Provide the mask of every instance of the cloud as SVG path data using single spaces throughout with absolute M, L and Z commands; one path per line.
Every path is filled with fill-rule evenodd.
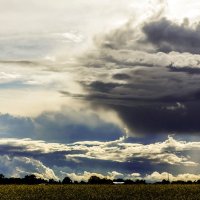
M 190 173 L 180 174 L 174 175 L 167 172 L 164 172 L 160 173 L 156 171 L 150 174 L 145 175 L 147 176 L 142 176 L 138 173 L 128 174 L 123 174 L 118 172 L 112 171 L 114 172 L 108 172 L 107 174 L 95 173 L 85 171 L 85 172 L 77 174 L 75 173 L 66 173 L 68 174 L 62 173 L 64 174 L 71 178 L 72 180 L 77 181 L 88 181 L 88 179 L 92 176 L 96 176 L 100 178 L 104 178 L 111 179 L 111 180 L 119 178 L 126 179 L 134 180 L 139 179 L 143 179 L 147 181 L 148 182 L 160 182 L 165 179 L 166 181 L 169 178 L 170 181 L 195 181 L 200 180 L 200 174 L 194 174 Z
M 143 27 L 143 30 L 147 38 L 144 42 L 149 42 L 155 45 L 156 51 L 167 52 L 175 51 L 180 52 L 189 52 L 194 54 L 198 54 L 200 51 L 200 38 L 199 40 L 200 33 L 199 25 L 194 28 L 188 27 L 187 24 L 178 25 L 164 18 L 162 19 L 154 22 L 148 23 Z
M 118 162 L 132 162 L 141 160 L 145 159 L 149 160 L 153 163 L 165 163 L 171 165 L 179 165 L 195 167 L 199 164 L 189 159 L 187 156 L 179 155 L 178 152 L 193 151 L 191 150 L 200 151 L 200 146 L 199 142 L 190 142 L 178 141 L 169 136 L 168 140 L 161 142 L 143 145 L 138 143 L 127 143 L 123 137 L 118 140 L 108 142 L 92 141 L 82 141 L 69 144 L 49 143 L 42 141 L 27 139 L 0 139 L 0 145 L 3 153 L 11 153 L 15 155 L 15 152 L 18 148 L 16 155 L 21 155 L 18 153 L 28 153 L 33 156 L 37 155 L 38 153 L 43 154 L 48 154 L 57 153 L 64 157 L 67 161 L 71 161 L 77 163 L 81 163 L 83 159 L 102 160 Z
M 58 180 L 63 178 L 66 176 L 70 177 L 74 181 L 86 181 L 92 176 L 97 176 L 101 178 L 105 178 L 113 180 L 114 179 L 121 178 L 134 180 L 139 179 L 144 179 L 150 182 L 161 181 L 164 179 L 168 179 L 169 175 L 170 181 L 174 181 L 181 180 L 186 181 L 190 180 L 194 181 L 200 179 L 200 175 L 198 174 L 187 173 L 174 175 L 170 174 L 167 172 L 160 173 L 155 171 L 149 174 L 142 176 L 139 172 L 129 173 L 122 173 L 115 171 L 107 172 L 93 172 L 85 171 L 74 173 L 76 172 L 68 172 L 73 170 L 69 168 L 65 171 L 60 170 L 59 167 L 56 167 L 56 163 L 54 163 L 54 169 L 51 168 L 43 164 L 40 160 L 29 157 L 21 156 L 1 155 L 0 158 L 1 167 L 0 168 L 0 173 L 2 173 L 8 177 L 24 177 L 25 175 L 34 174 L 39 178 L 46 179 L 51 179 Z M 36 145 L 40 146 L 43 141 L 32 141 L 32 145 L 30 140 L 24 140 L 22 143 L 24 147 L 25 142 L 27 142 L 27 146 Z M 52 143 L 47 146 L 43 145 L 42 148 L 46 149 L 50 148 L 53 152 L 57 148 L 56 145 Z M 8 140 L 11 146 L 12 140 Z M 60 145 L 60 149 L 64 149 L 62 145 Z M 30 149 L 26 151 L 34 151 Z M 55 146 L 56 148 L 52 149 L 51 148 Z M 2 140 L 0 145 L 2 147 Z M 94 171 L 96 170 L 98 171 L 98 169 L 93 169 Z M 46 150 L 45 154 L 48 152 Z
M 121 173 L 115 171 L 109 172 L 108 171 L 107 175 L 105 175 L 98 173 L 93 173 L 85 171 L 84 172 L 79 174 L 73 173 L 66 173 L 66 176 L 70 177 L 72 180 L 80 182 L 81 181 L 85 181 L 86 183 L 91 176 L 96 176 L 100 178 L 104 178 L 114 180 L 112 179 L 122 178 L 125 176 Z
M 1 165 L 0 169 L 1 173 L 7 176 L 8 177 L 22 177 L 26 175 L 33 174 L 34 174 L 38 177 L 45 179 L 49 179 L 54 178 L 52 179 L 58 180 L 58 177 L 54 174 L 53 170 L 47 167 L 41 162 L 37 160 L 31 158 L 25 157 L 11 157 L 7 155 L 2 155 L 4 156 L 0 156 L 0 161 Z
M 6 175 L 11 176 L 23 176 L 27 174 L 33 173 L 40 177 L 57 179 L 58 178 L 62 178 L 67 175 L 76 180 L 85 180 L 92 175 L 96 175 L 112 179 L 125 177 L 129 179 L 135 179 L 142 178 L 146 173 L 150 174 L 156 171 L 168 170 L 176 175 L 182 173 L 199 173 L 199 158 L 194 155 L 199 155 L 200 147 L 200 143 L 177 140 L 169 136 L 169 138 L 162 142 L 157 142 L 145 144 L 134 142 L 130 143 L 124 137 L 117 140 L 107 142 L 95 141 L 83 141 L 66 144 L 58 143 L 46 142 L 42 140 L 8 138 L 0 138 L 0 162 L 2 162 L 0 171 Z M 154 178 L 147 177 L 148 180 Z M 100 164 L 102 168 L 98 168 Z
M 176 176 L 173 175 L 166 172 L 158 173 L 160 172 L 153 172 L 152 174 L 148 175 L 145 177 L 144 178 L 145 180 L 153 182 L 160 181 L 164 180 L 162 179 L 168 180 L 168 176 L 170 181 L 196 181 L 200 179 L 200 174 L 193 174 L 187 173 L 183 174 L 179 174 Z
M 94 107 L 102 107 L 116 111 L 119 117 L 125 124 L 129 130 L 129 135 L 167 134 L 170 132 L 181 134 L 198 134 L 200 131 L 200 127 L 197 119 L 200 117 L 198 111 L 199 105 L 199 69 L 200 57 L 197 53 L 198 39 L 198 26 L 194 27 L 178 24 L 165 19 L 160 19 L 154 22 L 151 18 L 138 25 L 133 25 L 130 21 L 125 25 L 106 34 L 95 38 L 96 49 L 86 53 L 79 58 L 80 68 L 80 74 L 84 75 L 80 82 L 85 90 L 85 93 L 72 95 L 75 98 L 84 99 L 91 103 Z M 170 47 L 169 51 L 162 51 L 160 45 L 166 45 Z M 154 28 L 167 27 L 166 30 L 158 31 L 154 34 Z M 66 93 L 63 89 L 62 94 L 70 95 Z M 151 39 L 151 30 L 153 39 Z M 172 45 L 173 39 L 175 41 Z M 192 44 L 196 41 L 195 45 Z
M 47 61 L 46 58 L 55 58 L 48 61 L 55 61 L 57 56 L 57 52 L 64 50 L 69 50 L 74 51 L 74 48 L 81 44 L 84 40 L 84 38 L 81 34 L 77 32 L 72 30 L 67 32 L 52 32 L 48 33 L 44 31 L 39 33 L 32 33 L 10 34 L 4 35 L 0 37 L 0 45 L 2 49 L 0 56 L 0 60 L 7 61 L 30 61 L 26 63 L 29 64 L 32 62 Z
M 91 1 L 89 2 L 83 2 L 80 0 L 73 2 L 67 2 L 63 0 L 58 4 L 53 1 L 46 0 L 42 2 L 38 1 L 31 1 L 28 3 L 25 1 L 18 2 L 14 0 L 9 0 L 6 2 L 1 1 L 2 3 L 0 18 L 0 23 L 4 25 L 4 30 L 1 30 L 0 44 L 1 46 L 0 58 L 9 59 L 40 59 L 44 57 L 52 57 L 59 58 L 63 56 L 65 58 L 75 54 L 81 50 L 83 46 L 88 45 L 93 34 L 100 31 L 106 27 L 114 27 L 120 21 L 125 21 L 127 16 L 132 13 L 132 8 L 129 1 L 125 2 L 121 0 L 116 3 L 104 1 L 98 2 Z M 136 0 L 134 4 L 138 4 Z M 80 18 L 80 12 L 81 14 L 81 21 Z
M 75 154 L 67 155 L 67 158 L 75 158 L 77 159 L 82 158 L 95 159 L 106 160 L 110 160 L 118 162 L 134 162 L 135 158 L 137 160 L 144 159 L 151 160 L 151 162 L 156 163 L 166 163 L 172 165 L 198 166 L 198 163 L 188 160 L 188 158 L 183 156 L 179 156 L 175 152 L 177 151 L 172 149 L 175 148 L 182 144 L 182 142 L 180 142 L 180 143 L 173 139 L 174 138 L 169 137 L 169 139 L 162 143 L 158 143 L 147 145 L 138 144 L 132 143 L 123 143 L 125 142 L 119 140 L 119 141 L 103 143 L 102 142 L 97 144 L 88 142 L 84 143 L 86 142 L 80 143 L 82 142 L 74 143 L 81 145 L 85 144 L 88 147 L 81 150 L 85 150 L 85 154 Z M 181 147 L 177 150 L 181 151 Z M 171 152 L 170 150 L 171 147 Z M 184 150 L 183 148 L 182 151 Z
M 27 117 L 13 116 L 8 114 L 4 114 L 0 115 L 1 136 L 8 137 L 26 138 L 28 137 L 34 139 L 43 139 L 46 141 L 69 142 L 85 140 L 96 140 L 107 141 L 116 139 L 124 134 L 122 128 L 107 120 L 102 119 L 102 117 L 96 113 L 87 109 L 81 110 L 71 109 L 67 108 L 63 108 L 63 112 L 45 112 L 35 117 Z
M 147 176 L 142 176 L 138 173 L 130 174 L 124 174 L 116 172 L 108 172 L 108 174 L 107 175 L 98 173 L 93 173 L 85 171 L 84 173 L 80 174 L 72 173 L 68 173 L 67 176 L 69 176 L 72 180 L 77 181 L 88 181 L 88 179 L 92 176 L 97 176 L 101 178 L 107 178 L 112 180 L 115 179 L 119 178 L 126 179 L 134 180 L 139 179 L 143 179 L 147 181 L 148 182 L 160 182 L 165 179 L 166 180 L 168 180 L 168 176 L 170 181 L 195 181 L 200 180 L 200 174 L 195 174 L 189 173 L 174 175 L 167 172 L 164 172 L 160 173 L 156 171 L 151 174 L 145 175 Z M 115 176 L 111 175 L 109 174 L 116 174 Z
M 157 18 L 153 15 L 145 16 L 145 22 L 133 17 L 127 23 L 123 22 L 121 26 L 109 26 L 110 28 L 117 27 L 99 35 L 94 38 L 95 47 L 80 56 L 78 62 L 70 62 L 71 56 L 59 61 L 56 56 L 56 48 L 67 44 L 78 45 L 76 52 L 79 56 L 79 45 L 85 36 L 83 32 L 72 28 L 55 30 L 50 28 L 49 31 L 32 31 L 28 33 L 24 30 L 19 34 L 15 34 L 10 30 L 9 34 L 2 35 L 1 45 L 10 52 L 16 52 L 21 55 L 12 55 L 8 60 L 4 54 L 1 61 L 2 69 L 0 87 L 2 91 L 0 111 L 12 114 L 41 115 L 37 117 L 46 125 L 43 126 L 37 118 L 33 120 L 37 125 L 38 131 L 45 132 L 50 131 L 49 135 L 53 135 L 52 131 L 59 131 L 62 138 L 68 131 L 71 137 L 81 137 L 80 129 L 88 133 L 88 137 L 98 138 L 106 136 L 105 130 L 109 129 L 112 133 L 117 132 L 115 139 L 120 136 L 118 126 L 123 125 L 128 131 L 130 135 L 143 134 L 156 134 L 173 132 L 180 133 L 198 133 L 200 128 L 197 119 L 199 115 L 194 106 L 198 107 L 199 85 L 199 69 L 200 57 L 192 52 L 183 53 L 175 48 L 168 52 L 159 52 L 158 47 L 149 38 L 147 30 L 168 23 L 168 28 L 177 38 L 177 34 L 192 32 L 190 39 L 198 32 L 198 27 L 193 28 L 186 24 L 182 25 L 161 18 L 166 6 L 166 1 L 160 1 L 147 6 L 157 5 L 156 14 Z M 107 110 L 115 110 L 122 124 L 116 125 L 112 123 L 102 124 L 102 133 L 99 134 L 100 126 L 87 128 L 84 123 L 79 127 L 72 126 L 66 128 L 61 118 L 71 121 L 65 115 L 56 113 L 56 117 L 62 121 L 62 125 L 52 122 L 50 118 L 50 111 L 45 114 L 42 112 L 48 110 L 58 111 L 62 105 L 71 105 L 72 101 L 64 100 L 63 95 L 78 100 L 83 99 L 92 104 L 92 109 L 102 107 Z M 55 9 L 55 13 L 59 13 L 63 6 L 69 8 L 64 1 L 59 5 L 53 6 L 54 2 L 49 2 L 48 6 L 39 2 L 30 2 L 34 9 L 39 7 L 47 13 Z M 111 4 L 103 1 L 102 3 L 82 4 L 76 8 L 80 11 L 91 6 L 97 8 L 100 4 L 101 8 L 96 17 L 103 12 L 109 13 L 103 7 Z M 11 8 L 16 11 L 17 19 L 21 22 L 20 5 Z M 127 16 L 128 5 L 118 17 Z M 3 4 L 7 8 L 11 5 L 15 5 L 16 1 Z M 166 43 L 164 36 L 159 34 L 159 41 Z M 180 104 L 185 109 L 169 109 Z M 69 3 L 74 10 L 79 2 Z M 54 125 L 54 130 L 45 129 L 45 126 Z M 174 31 L 170 29 L 183 29 L 186 31 Z M 28 4 L 24 2 L 23 7 L 30 8 Z M 125 3 L 121 1 L 116 4 L 120 6 Z M 36 14 L 31 10 L 30 18 Z M 112 14 L 121 7 L 115 7 Z M 91 18 L 86 14 L 84 20 Z M 94 137 L 89 133 L 96 132 Z M 43 57 L 36 60 L 37 55 Z M 150 115 L 147 119 L 145 112 Z M 90 37 L 94 33 L 91 29 Z M 13 102 L 13 95 L 17 95 Z M 34 97 L 38 101 L 31 101 Z M 34 25 L 42 25 L 35 22 Z M 11 51 L 10 47 L 16 50 Z

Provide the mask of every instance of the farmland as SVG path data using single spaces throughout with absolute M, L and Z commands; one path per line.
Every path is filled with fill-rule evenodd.
M 164 199 L 179 199 L 183 200 L 189 199 L 191 200 L 196 199 L 200 199 L 200 185 L 77 185 L 72 185 L 0 185 L 0 200 L 23 200 L 27 199 L 34 200 L 56 200 L 54 199 L 63 200 L 99 200 L 99 199 L 106 200 L 118 200 L 140 199 L 144 200 L 149 199 L 157 200 Z

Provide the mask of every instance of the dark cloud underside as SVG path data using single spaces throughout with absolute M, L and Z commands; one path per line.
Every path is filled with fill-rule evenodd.
M 146 24 L 143 28 L 143 30 L 147 38 L 145 42 L 149 42 L 155 45 L 157 51 L 169 52 L 172 51 L 184 52 L 188 52 L 196 54 L 200 53 L 200 28 L 198 25 L 196 28 L 192 28 L 188 27 L 184 24 L 180 25 L 178 25 L 164 18 L 159 21 L 153 22 Z
M 96 51 L 85 56 L 81 60 L 84 67 L 89 68 L 96 68 L 101 69 L 95 73 L 90 70 L 87 76 L 93 78 L 81 82 L 84 87 L 90 94 L 82 96 L 97 106 L 102 106 L 116 111 L 121 118 L 133 133 L 140 134 L 156 134 L 173 132 L 176 133 L 200 133 L 200 127 L 199 123 L 200 113 L 199 93 L 200 89 L 200 79 L 199 68 L 200 58 L 195 54 L 200 52 L 200 31 L 199 26 L 192 28 L 184 23 L 180 25 L 163 18 L 157 21 L 150 21 L 145 23 L 141 28 L 143 35 L 139 38 L 136 37 L 136 29 L 130 26 L 130 23 L 119 29 L 112 31 L 99 39 L 95 39 L 97 46 Z M 184 54 L 182 52 L 189 52 Z

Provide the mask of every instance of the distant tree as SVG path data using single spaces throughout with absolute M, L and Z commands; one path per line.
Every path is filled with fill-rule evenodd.
M 62 182 L 62 184 L 72 184 L 72 180 L 68 177 L 65 177 Z
M 128 179 L 124 181 L 124 184 L 132 184 L 136 183 L 132 180 Z
M 116 179 L 114 179 L 113 182 L 125 182 L 125 180 L 120 178 Z
M 0 174 L 0 179 L 4 179 L 6 177 L 2 174 Z
M 193 184 L 193 183 L 190 179 L 188 182 L 187 180 L 187 184 Z
M 86 184 L 86 182 L 84 181 L 80 181 L 80 184 Z
M 181 180 L 176 180 L 178 181 L 173 181 L 172 184 L 186 184 L 186 182 Z
M 145 180 L 141 180 L 137 179 L 135 182 L 135 184 L 146 184 L 146 181 Z
M 100 184 L 101 180 L 102 179 L 96 176 L 91 176 L 88 181 L 89 184 Z
M 109 179 L 105 178 L 104 178 L 100 180 L 100 184 L 113 184 L 113 181 Z
M 27 180 L 35 180 L 36 179 L 36 175 L 32 174 L 30 175 L 26 175 L 24 178 Z
M 7 179 L 9 184 L 22 184 L 22 179 L 20 178 L 16 178 L 12 177 L 8 179 Z
M 169 184 L 171 183 L 167 180 L 163 179 L 161 183 L 162 184 Z
M 109 179 L 105 178 L 101 179 L 100 177 L 96 176 L 91 176 L 88 181 L 88 184 L 113 184 L 113 181 Z
M 5 178 L 3 174 L 0 174 L 0 184 L 4 184 L 5 182 Z
M 58 184 L 58 182 L 53 179 L 49 179 L 48 183 L 51 184 Z
M 29 175 L 26 175 L 23 180 L 25 180 L 23 181 L 27 184 L 36 184 L 37 183 L 37 179 L 35 175 L 33 174 Z

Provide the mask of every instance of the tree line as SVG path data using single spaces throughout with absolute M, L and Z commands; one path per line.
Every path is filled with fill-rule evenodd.
M 104 178 L 101 178 L 97 176 L 91 176 L 88 180 L 87 182 L 83 181 L 77 182 L 79 181 L 74 181 L 68 177 L 66 177 L 61 181 L 60 179 L 59 181 L 52 179 L 46 180 L 41 178 L 35 177 L 37 176 L 33 174 L 29 175 L 24 176 L 26 177 L 21 178 L 17 178 L 13 177 L 9 178 L 6 177 L 2 174 L 0 174 L 0 184 L 112 184 L 116 183 L 125 184 L 134 184 L 132 183 L 139 184 L 143 184 L 147 183 L 143 180 L 138 180 L 134 181 L 130 180 L 116 179 L 112 180 Z
M 113 180 L 105 178 L 101 178 L 97 176 L 91 176 L 88 180 L 87 182 L 83 181 L 77 182 L 79 181 L 72 181 L 69 177 L 65 177 L 61 182 L 59 179 L 59 181 L 52 179 L 46 180 L 41 178 L 37 178 L 34 174 L 28 175 L 27 175 L 23 178 L 13 178 L 15 177 L 8 178 L 6 177 L 2 174 L 0 174 L 0 184 L 27 184 L 31 185 L 38 184 L 147 184 L 145 180 L 138 179 L 134 181 L 129 179 L 115 179 Z M 184 181 L 178 180 L 180 181 L 174 181 L 170 182 L 169 180 L 165 180 L 165 179 L 160 182 L 156 182 L 152 184 L 200 184 L 200 180 L 194 181 Z

